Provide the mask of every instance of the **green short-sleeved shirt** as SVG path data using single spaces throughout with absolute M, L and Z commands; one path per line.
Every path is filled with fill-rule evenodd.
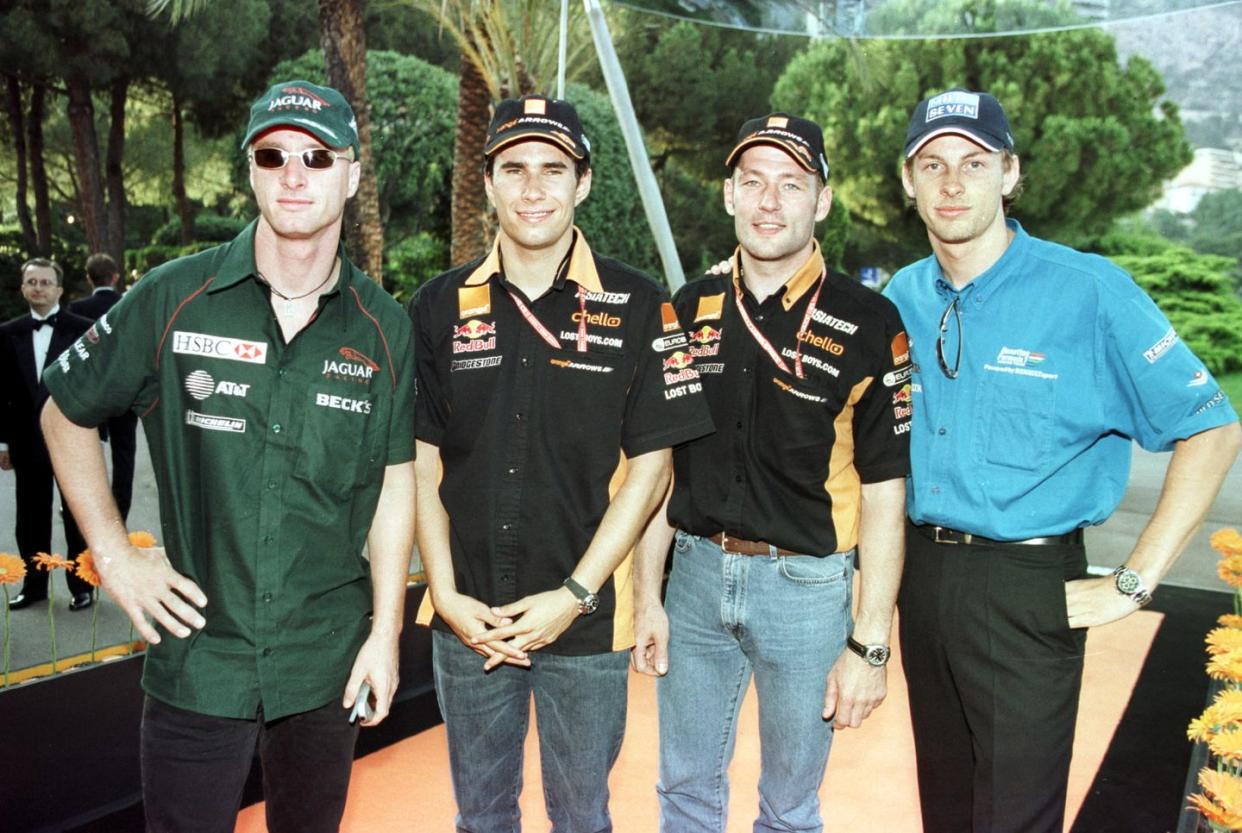
M 143 687 L 153 697 L 180 708 L 222 717 L 253 718 L 261 703 L 266 720 L 319 707 L 342 695 L 355 654 L 370 630 L 371 591 L 368 565 L 361 552 L 374 516 L 386 466 L 407 462 L 414 457 L 414 375 L 411 324 L 398 303 L 343 257 L 338 287 L 323 296 L 312 322 L 285 345 L 269 303 L 269 290 L 255 278 L 254 223 L 231 243 L 166 264 L 151 272 L 46 371 L 44 378 L 60 409 L 75 423 L 90 427 L 131 408 L 142 416 L 159 490 L 163 543 L 174 568 L 194 580 L 207 595 L 206 626 L 185 639 L 166 637 L 148 650 Z

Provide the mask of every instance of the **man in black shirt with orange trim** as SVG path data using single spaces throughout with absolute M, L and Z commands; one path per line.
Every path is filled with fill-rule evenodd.
M 753 673 L 758 694 L 762 761 L 757 831 L 821 831 L 818 794 L 835 728 L 857 727 L 885 697 L 887 646 L 902 562 L 902 518 L 910 420 L 908 347 L 900 317 L 891 302 L 844 276 L 828 270 L 813 236 L 815 222 L 826 217 L 832 205 L 822 133 L 814 122 L 780 113 L 746 122 L 726 163 L 734 170 L 724 184 L 724 201 L 740 241 L 730 276 L 708 277 L 685 286 L 675 300 L 718 432 L 675 449 L 675 480 L 668 506 L 645 531 L 636 560 L 636 669 L 659 678 L 661 830 L 668 832 L 724 831 L 728 798 L 727 774 L 741 701 Z M 857 623 L 851 617 L 854 547 L 862 550 L 864 568 Z M 659 597 L 664 564 L 675 531 L 676 552 L 663 612 Z
M 517 801 L 531 694 L 535 697 L 548 813 L 558 833 L 610 831 L 607 778 L 625 731 L 627 651 L 633 645 L 629 550 L 667 488 L 672 446 L 712 430 L 688 351 L 661 351 L 664 342 L 686 344 L 667 294 L 642 273 L 593 253 L 573 223 L 574 210 L 590 191 L 589 145 L 573 108 L 565 101 L 532 96 L 499 104 L 485 145 L 487 190 L 501 228 L 490 254 L 431 280 L 410 306 L 418 341 L 418 479 L 427 491 L 418 498 L 419 543 L 434 608 L 433 668 L 447 732 L 460 830 L 506 833 L 520 829 Z

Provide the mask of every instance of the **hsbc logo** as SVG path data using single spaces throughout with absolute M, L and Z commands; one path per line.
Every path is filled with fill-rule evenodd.
M 173 353 L 195 355 L 213 358 L 257 364 L 265 364 L 268 346 L 266 342 L 260 342 L 181 331 L 173 331 Z

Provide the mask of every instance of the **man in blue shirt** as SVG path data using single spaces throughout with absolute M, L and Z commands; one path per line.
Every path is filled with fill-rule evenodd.
M 1004 210 L 1018 188 L 1021 168 L 1000 102 L 986 93 L 950 90 L 918 104 L 908 131 L 902 175 L 905 189 L 926 225 L 934 254 L 897 272 L 884 293 L 899 307 L 909 334 L 914 370 L 909 386 L 913 407 L 906 563 L 899 603 L 901 643 L 915 737 L 925 833 L 1061 832 L 1087 628 L 1123 618 L 1144 605 L 1204 517 L 1242 442 L 1236 414 L 1218 385 L 1132 278 L 1105 259 L 1031 237 Z M 1173 450 L 1160 503 L 1125 564 L 1109 577 L 1087 578 L 1082 528 L 1104 522 L 1117 506 L 1127 484 L 1132 440 L 1153 451 Z

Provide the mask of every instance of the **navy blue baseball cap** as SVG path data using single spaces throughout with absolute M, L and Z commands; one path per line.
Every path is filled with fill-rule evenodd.
M 989 93 L 969 91 L 961 88 L 955 88 L 921 101 L 915 109 L 908 128 L 904 155 L 909 158 L 928 142 L 940 136 L 948 134 L 962 135 L 991 151 L 1014 150 L 1014 144 L 1007 117 L 999 101 Z

